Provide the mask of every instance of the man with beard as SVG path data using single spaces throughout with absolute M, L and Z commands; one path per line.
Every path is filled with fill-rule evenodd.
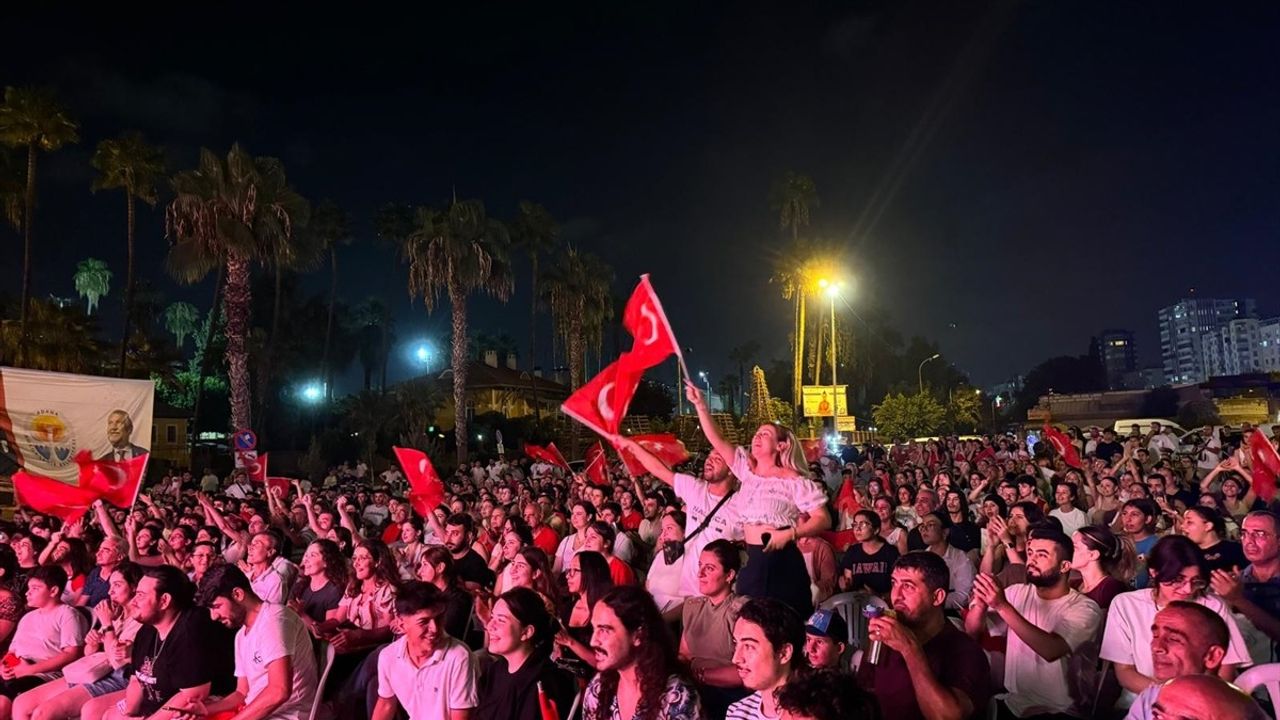
M 142 624 L 132 646 L 132 666 L 134 670 L 123 701 L 104 715 L 104 720 L 121 720 L 125 718 L 149 718 L 153 720 L 173 720 L 181 715 L 175 708 L 192 708 L 210 695 L 223 695 L 233 690 L 233 644 L 231 636 L 212 621 L 208 613 L 193 606 L 194 586 L 181 571 L 172 566 L 162 565 L 148 569 L 136 587 L 131 603 L 135 618 Z
M 403 636 L 381 650 L 378 660 L 378 699 L 370 720 L 392 720 L 403 706 L 410 720 L 467 720 L 477 705 L 476 669 L 467 646 L 444 631 L 443 618 L 447 603 L 447 597 L 430 583 L 414 581 L 402 586 L 396 597 L 396 613 L 402 624 Z
M 633 440 L 620 435 L 610 439 L 616 447 L 630 451 L 651 474 L 674 489 L 677 495 L 685 504 L 686 521 L 684 551 L 680 587 L 680 594 L 685 597 L 698 596 L 698 564 L 703 549 L 714 540 L 723 538 L 732 541 L 744 540 L 734 498 L 734 479 L 725 460 L 713 449 L 705 460 L 701 479 L 686 474 L 674 472 L 659 459 Z
M 990 693 L 989 663 L 980 645 L 953 625 L 943 614 L 951 579 L 948 566 L 940 556 L 928 551 L 913 551 L 899 558 L 893 568 L 890 600 L 895 614 L 871 618 L 867 634 L 871 641 L 884 643 L 879 663 L 871 663 L 868 653 L 864 653 L 857 673 L 858 682 L 878 698 L 883 715 L 894 720 L 937 719 L 964 719 L 985 711 Z
M 473 591 L 480 588 L 492 589 L 496 579 L 495 575 L 483 558 L 472 546 L 474 529 L 474 521 L 470 515 L 463 513 L 456 513 L 447 518 L 444 544 L 453 558 L 456 575 L 468 590 Z
M 303 720 L 308 717 L 317 691 L 317 669 L 310 636 L 298 615 L 292 610 L 279 604 L 265 603 L 255 594 L 247 577 L 236 566 L 224 565 L 209 569 L 200 588 L 200 605 L 208 608 L 212 619 L 237 632 L 234 639 L 236 690 L 216 702 L 192 704 L 189 708 L 193 715 L 211 715 L 231 710 L 239 720 Z
M 1009 692 L 1001 704 L 1001 717 L 1084 717 L 1093 698 L 1097 649 L 1095 643 L 1103 613 L 1094 601 L 1070 587 L 1068 583 L 1073 547 L 1071 540 L 1055 529 L 1041 527 L 1033 530 L 1027 542 L 1026 561 L 1028 582 L 1004 589 L 993 576 L 983 573 L 975 580 L 972 604 L 966 619 L 966 630 L 975 638 L 985 631 L 988 611 L 1002 619 L 1009 627 L 1005 666 L 1005 687 Z

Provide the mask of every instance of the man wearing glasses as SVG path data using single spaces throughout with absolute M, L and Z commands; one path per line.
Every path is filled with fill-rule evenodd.
M 1256 511 L 1248 514 L 1243 521 L 1241 536 L 1243 553 L 1250 564 L 1241 573 L 1233 573 L 1222 570 L 1214 570 L 1211 575 L 1212 590 L 1231 605 L 1233 611 L 1244 615 L 1259 630 L 1272 640 L 1272 661 L 1276 658 L 1275 643 L 1280 641 L 1280 528 L 1280 521 L 1271 511 Z

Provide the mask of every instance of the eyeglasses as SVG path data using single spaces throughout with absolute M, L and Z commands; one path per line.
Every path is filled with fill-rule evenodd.
M 564 571 L 566 576 L 578 575 L 582 572 L 578 569 L 573 568 L 569 568 Z
M 1160 585 L 1168 588 L 1175 589 L 1187 587 L 1193 592 L 1198 592 L 1207 588 L 1207 583 L 1202 579 L 1198 577 L 1192 578 L 1180 577 L 1173 580 L 1159 582 Z
M 1241 532 L 1241 540 L 1250 539 L 1262 541 L 1275 537 L 1275 534 L 1271 532 L 1259 530 L 1245 530 Z
M 872 524 L 868 522 L 864 521 L 860 521 L 852 523 L 852 527 L 856 529 L 859 528 L 871 528 Z

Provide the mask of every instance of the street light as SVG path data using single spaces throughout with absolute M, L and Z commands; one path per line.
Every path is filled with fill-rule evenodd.
M 819 282 L 819 286 L 824 289 L 830 301 L 830 359 L 832 375 L 832 399 L 833 403 L 832 418 L 832 428 L 838 431 L 838 412 L 840 405 L 838 400 L 836 323 L 835 302 L 841 291 L 842 282 L 836 281 L 830 281 L 822 278 Z
M 299 392 L 301 399 L 310 404 L 316 404 L 320 403 L 324 396 L 324 387 L 322 383 L 316 382 L 310 382 L 301 388 Z
M 923 360 L 918 367 L 918 373 L 919 393 L 923 396 L 923 389 L 922 370 L 924 365 L 939 358 L 941 354 L 935 353 L 935 354 Z
M 709 381 L 709 373 L 706 371 L 699 371 L 698 375 L 705 383 L 708 406 L 710 406 L 710 401 L 712 393 Z

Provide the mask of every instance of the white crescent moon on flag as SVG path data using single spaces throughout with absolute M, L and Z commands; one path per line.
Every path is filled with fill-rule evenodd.
M 426 476 L 428 461 L 424 458 L 419 461 L 418 468 L 419 476 Z
M 614 418 L 614 413 L 610 405 L 610 395 L 615 385 L 615 382 L 608 382 L 602 388 L 597 399 L 597 410 L 603 419 L 607 422 L 612 422 Z
M 641 305 L 640 313 L 643 319 L 649 321 L 649 328 L 648 337 L 641 339 L 641 343 L 646 346 L 654 344 L 658 338 L 658 323 L 656 314 L 648 303 Z
M 128 477 L 128 472 L 122 467 L 118 465 L 105 464 L 100 466 L 103 475 L 107 478 L 110 489 L 115 490 L 122 488 L 126 484 Z

